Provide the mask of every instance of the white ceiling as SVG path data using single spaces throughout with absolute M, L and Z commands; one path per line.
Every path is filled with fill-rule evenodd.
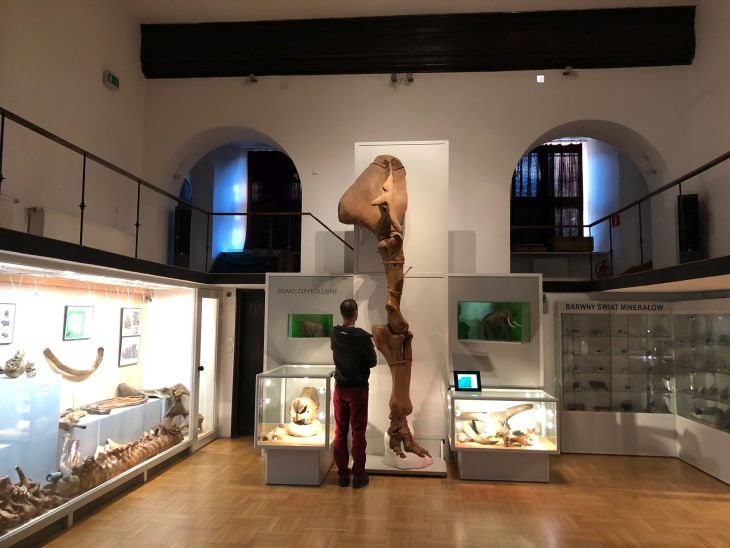
M 611 8 L 620 7 L 646 7 L 680 5 L 696 5 L 700 0 L 366 0 L 142 0 L 116 0 L 121 8 L 141 23 L 182 23 L 330 18 L 402 15 L 555 10 Z

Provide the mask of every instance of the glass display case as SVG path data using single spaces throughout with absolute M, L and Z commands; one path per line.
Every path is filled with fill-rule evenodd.
M 561 346 L 563 409 L 571 411 L 597 411 L 673 413 L 675 409 L 674 392 L 672 320 L 669 314 L 576 314 L 562 314 L 561 325 Z
M 256 390 L 256 436 L 255 446 L 259 448 L 329 448 L 334 438 L 334 425 L 332 404 L 333 382 L 335 369 L 333 365 L 297 365 L 287 364 L 257 375 Z
M 450 413 L 449 432 L 452 449 L 457 450 L 535 452 L 549 454 L 558 452 L 558 432 L 557 399 L 540 389 L 484 389 L 479 392 L 463 392 L 450 389 L 448 395 L 448 408 Z
M 457 306 L 457 335 L 459 340 L 515 342 L 523 343 L 530 341 L 530 302 L 494 302 L 472 301 L 458 301 Z
M 205 418 L 190 421 L 191 393 L 196 292 L 190 288 L 71 270 L 68 262 L 58 269 L 0 262 L 0 359 L 0 526 L 0 545 L 11 544 L 39 525 L 74 511 L 65 503 L 75 498 L 93 499 L 106 489 L 114 478 L 154 460 L 161 453 L 171 454 L 191 443 L 191 421 L 198 427 Z
M 730 431 L 730 314 L 677 314 L 674 319 L 677 385 L 677 415 L 697 421 L 717 429 Z

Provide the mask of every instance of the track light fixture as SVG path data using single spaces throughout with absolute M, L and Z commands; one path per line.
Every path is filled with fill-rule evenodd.
M 408 73 L 400 75 L 396 73 L 392 73 L 390 76 L 390 81 L 389 85 L 394 88 L 400 85 L 410 85 L 414 83 L 414 77 L 412 73 Z
M 252 73 L 248 75 L 247 80 L 248 83 L 257 83 L 258 81 L 258 77 L 253 73 Z

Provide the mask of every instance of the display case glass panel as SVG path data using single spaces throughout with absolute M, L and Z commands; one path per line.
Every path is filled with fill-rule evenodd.
M 528 302 L 493 302 L 471 301 L 458 301 L 457 306 L 457 334 L 459 340 L 515 342 L 523 343 L 530 340 L 530 307 Z
M 671 316 L 664 314 L 563 314 L 561 322 L 561 349 L 563 408 L 572 411 L 600 411 L 672 413 L 675 407 L 674 392 L 672 329 Z
M 730 431 L 730 314 L 677 314 L 674 319 L 677 380 L 677 413 L 682 416 L 725 431 Z
M 548 453 L 558 453 L 557 399 L 540 389 L 484 389 L 480 392 L 459 392 L 451 389 L 448 395 L 450 416 L 450 437 L 452 448 L 456 450 L 530 451 Z
M 0 347 L 0 480 L 0 546 L 5 542 L 3 536 L 29 521 L 97 487 L 189 439 L 192 364 L 195 293 L 194 289 L 96 274 L 73 272 L 64 264 L 64 270 L 18 264 L 0 263 L 0 301 L 13 304 L 13 342 Z M 133 363 L 121 368 L 121 341 L 130 338 L 124 335 L 123 309 L 138 309 L 137 354 Z
M 334 437 L 334 427 L 332 400 L 334 365 L 297 365 L 287 364 L 257 375 L 256 447 L 295 448 L 328 448 Z
M 333 325 L 333 314 L 288 314 L 288 338 L 329 338 L 331 334 Z

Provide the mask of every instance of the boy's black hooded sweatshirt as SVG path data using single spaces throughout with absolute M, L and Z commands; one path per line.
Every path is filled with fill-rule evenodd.
M 377 359 L 371 334 L 361 328 L 353 327 L 334 326 L 331 335 L 331 347 L 336 368 L 335 374 L 336 386 L 344 388 L 367 387 L 371 368 L 375 366 Z

